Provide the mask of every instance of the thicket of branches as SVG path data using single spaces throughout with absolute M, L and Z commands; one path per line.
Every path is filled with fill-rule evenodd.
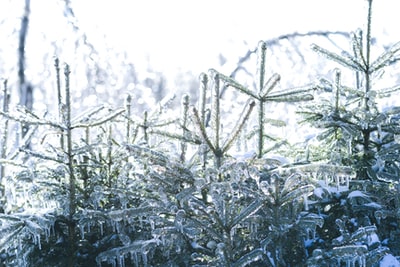
M 371 27 L 372 0 L 369 0 L 366 29 L 351 33 L 309 33 L 304 37 L 296 34 L 283 36 L 273 41 L 261 41 L 254 51 L 250 51 L 237 62 L 237 68 L 227 75 L 214 69 L 200 75 L 197 92 L 181 93 L 179 106 L 174 103 L 176 95 L 168 95 L 144 108 L 139 105 L 135 96 L 127 94 L 122 105 L 115 107 L 103 104 L 78 112 L 74 108 L 74 88 L 71 82 L 75 68 L 55 58 L 53 82 L 55 110 L 43 113 L 22 105 L 12 105 L 9 84 L 3 82 L 1 119 L 5 127 L 1 129 L 0 232 L 0 261 L 7 266 L 295 266 L 399 266 L 400 246 L 399 122 L 400 108 L 396 106 L 381 106 L 381 100 L 397 94 L 400 86 L 379 87 L 385 76 L 383 70 L 394 67 L 399 57 L 400 44 L 396 43 L 376 58 L 370 57 L 373 46 Z M 286 41 L 294 48 L 298 42 L 308 43 L 314 34 L 327 41 L 334 36 L 347 39 L 351 50 L 329 50 L 317 43 L 310 46 L 317 57 L 324 57 L 337 64 L 333 72 L 311 78 L 306 85 L 280 88 L 288 83 L 270 69 L 269 50 Z M 292 142 L 274 128 L 286 126 L 292 120 L 274 110 L 286 112 L 295 106 L 302 123 L 313 129 L 311 136 L 299 127 L 295 130 L 302 141 Z M 287 61 L 307 63 L 308 54 L 300 51 Z M 251 72 L 252 55 L 256 56 L 256 65 Z M 343 78 L 349 72 L 350 78 Z

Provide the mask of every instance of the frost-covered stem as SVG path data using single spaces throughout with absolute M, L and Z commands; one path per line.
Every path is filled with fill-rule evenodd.
M 60 74 L 59 59 L 57 58 L 55 59 L 56 79 L 57 94 L 58 104 L 58 111 L 59 121 L 62 122 L 64 121 L 63 105 L 62 101 L 61 86 Z M 60 146 L 63 151 L 64 149 L 64 134 L 62 130 L 59 131 L 61 131 L 60 138 Z
M 221 128 L 220 121 L 220 96 L 219 98 L 220 92 L 220 81 L 218 73 L 214 73 L 213 80 L 214 78 L 214 83 L 212 95 L 212 109 L 211 113 L 212 119 L 212 127 L 214 135 L 213 145 L 215 149 L 214 153 L 215 159 L 214 164 L 217 169 L 221 166 L 222 155 L 222 151 L 220 147 L 220 126 Z
M 264 124 L 264 101 L 260 100 L 259 102 L 258 109 L 258 124 L 259 122 L 258 131 L 257 150 L 257 156 L 258 158 L 262 158 L 263 152 L 263 148 Z
M 261 41 L 258 46 L 257 52 L 258 58 L 258 63 L 257 61 L 258 67 L 257 71 L 258 79 L 258 88 L 259 92 L 261 92 L 264 86 L 265 74 L 265 68 L 266 48 L 266 43 L 262 41 Z
M 259 122 L 258 128 L 257 153 L 258 158 L 261 158 L 263 154 L 264 130 L 264 118 L 265 114 L 264 107 L 265 101 L 261 98 L 259 99 L 258 112 L 258 124 Z M 265 77 L 265 65 L 266 47 L 266 43 L 264 42 L 260 42 L 258 48 L 258 68 L 257 72 L 258 76 L 258 89 L 260 93 L 263 89 Z
M 369 106 L 370 98 L 369 94 L 370 94 L 370 57 L 371 35 L 371 24 L 372 4 L 372 0 L 368 0 L 368 9 L 367 24 L 366 47 L 366 57 L 365 80 L 365 88 L 364 105 L 365 113 L 369 113 L 370 108 Z M 368 156 L 369 152 L 370 144 L 370 136 L 371 130 L 369 126 L 365 128 L 367 129 L 363 129 L 363 142 L 364 156 Z
M 357 54 L 363 55 L 363 42 L 362 31 L 360 30 L 358 30 L 355 37 L 357 38 L 359 45 L 358 47 L 354 41 L 353 44 L 353 52 L 355 57 L 357 57 Z M 355 73 L 355 80 L 356 88 L 359 89 L 361 88 L 362 84 L 361 85 L 360 73 L 361 72 L 357 71 Z M 357 51 L 360 49 L 360 50 L 358 53 Z
M 142 126 L 144 138 L 146 144 L 149 144 L 148 129 L 148 112 L 146 111 L 144 111 L 143 115 L 144 119 L 143 117 L 143 122 Z
M 200 118 L 201 125 L 206 126 L 206 96 L 207 92 L 208 78 L 207 74 L 203 73 L 202 73 L 200 77 L 200 98 L 199 102 Z M 201 154 L 202 166 L 204 170 L 206 166 L 207 156 L 207 152 L 204 148 Z
M 396 210 L 400 210 L 400 185 L 399 182 L 396 186 L 396 189 L 397 193 L 395 199 L 395 206 Z M 397 215 L 397 224 L 400 225 L 400 215 L 398 212 Z
M 7 148 L 8 130 L 8 122 L 9 122 L 8 118 L 5 118 L 4 127 L 4 128 L 0 145 L 1 145 L 1 153 L 0 158 L 5 160 Z M 9 100 L 10 96 L 8 92 L 7 81 L 8 80 L 4 80 L 3 85 L 3 103 L 2 112 L 7 113 L 9 109 Z M 1 186 L 3 177 L 5 176 L 5 167 L 4 165 L 0 165 L 0 201 L 2 200 L 1 199 L 4 195 L 4 188 Z
M 205 124 L 206 100 L 208 78 L 207 74 L 203 73 L 202 73 L 200 77 L 200 91 L 199 108 L 201 121 L 204 126 Z
M 75 227 L 73 221 L 73 217 L 76 211 L 76 209 L 75 176 L 73 162 L 72 139 L 71 110 L 72 104 L 71 106 L 70 83 L 70 69 L 67 63 L 64 70 L 65 78 L 65 87 L 66 109 L 65 123 L 66 125 L 67 149 L 68 167 L 69 173 L 69 225 L 68 229 L 69 231 L 70 255 L 72 257 L 74 251 L 75 235 Z
M 335 72 L 335 90 L 334 94 L 335 102 L 335 111 L 334 109 L 335 116 L 339 116 L 339 110 L 340 96 L 341 78 L 341 71 L 338 69 L 336 69 Z M 339 139 L 338 138 L 338 128 L 335 128 L 335 140 Z
M 339 111 L 339 105 L 340 95 L 341 77 L 341 73 L 339 69 L 336 69 L 335 72 L 335 113 L 338 113 Z
M 240 118 L 238 119 L 237 123 L 234 128 L 231 132 L 230 136 L 227 138 L 223 146 L 222 151 L 224 153 L 228 151 L 232 145 L 235 140 L 239 138 L 239 134 L 243 131 L 244 126 L 248 120 L 253 109 L 255 105 L 255 101 L 254 100 L 250 100 L 245 106 Z
M 112 146 L 113 142 L 112 139 L 112 126 L 111 122 L 108 126 L 107 139 L 107 175 L 109 179 L 109 181 L 108 181 L 110 188 L 112 185 L 112 165 L 113 161 L 112 156 Z
M 368 0 L 368 10 L 367 25 L 366 46 L 366 58 L 365 79 L 365 83 L 366 81 L 365 89 L 364 106 L 366 111 L 369 111 L 369 107 L 368 103 L 369 101 L 370 81 L 370 70 L 369 72 L 370 66 L 370 56 L 371 36 L 371 24 L 372 4 L 372 0 Z
M 131 107 L 132 103 L 131 102 L 132 100 L 131 95 L 127 94 L 129 95 L 126 97 L 125 107 L 126 121 L 126 142 L 129 143 L 130 141 L 130 131 L 131 125 L 130 121 L 131 115 Z
M 188 125 L 188 121 L 189 103 L 189 95 L 185 94 L 182 99 L 182 112 L 181 119 L 182 127 L 183 131 L 182 134 L 184 138 L 187 138 L 188 132 L 188 128 L 187 130 Z M 185 161 L 186 154 L 187 148 L 187 144 L 185 140 L 181 140 L 180 144 L 181 150 L 181 152 L 180 159 L 183 164 Z

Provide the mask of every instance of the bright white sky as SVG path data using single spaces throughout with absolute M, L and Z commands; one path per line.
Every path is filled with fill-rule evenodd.
M 366 14 L 365 7 L 367 0 L 284 0 L 266 1 L 250 0 L 246 1 L 232 0 L 221 1 L 209 0 L 196 1 L 182 0 L 148 0 L 144 1 L 126 0 L 87 0 L 83 1 L 73 1 L 76 14 L 81 23 L 91 28 L 97 27 L 99 31 L 107 35 L 108 41 L 121 48 L 129 50 L 131 54 L 139 60 L 146 52 L 150 52 L 150 59 L 152 63 L 162 69 L 174 68 L 193 69 L 197 71 L 204 71 L 216 64 L 218 52 L 225 51 L 224 55 L 233 53 L 237 56 L 246 52 L 246 43 L 249 48 L 255 47 L 259 40 L 276 37 L 283 34 L 295 32 L 304 32 L 312 30 L 338 30 L 351 31 L 363 26 Z M 374 0 L 374 18 L 377 22 L 374 26 L 376 31 L 382 31 L 383 25 L 394 34 L 398 34 L 399 17 L 397 13 L 400 6 L 400 0 Z
M 153 69 L 166 72 L 171 71 L 192 71 L 196 73 L 218 67 L 218 57 L 219 53 L 228 58 L 237 58 L 256 46 L 259 40 L 266 40 L 284 34 L 296 32 L 305 32 L 313 30 L 352 31 L 364 25 L 367 0 L 211 0 L 70 0 L 80 27 L 87 33 L 91 43 L 104 42 L 104 35 L 108 46 L 128 51 L 129 58 L 136 67 L 145 68 L 149 62 Z M 45 49 L 42 42 L 57 39 L 67 38 L 66 34 L 68 27 L 62 13 L 64 1 L 46 0 L 35 1 L 31 0 L 31 21 L 28 39 L 30 46 L 37 45 L 36 56 L 42 56 L 40 48 Z M 400 0 L 374 0 L 373 34 L 385 32 L 390 34 L 378 37 L 385 44 L 383 37 L 392 40 L 400 40 L 400 17 L 398 13 L 400 6 Z M 0 0 L 0 22 L 11 16 L 4 24 L 2 29 L 18 29 L 24 0 Z

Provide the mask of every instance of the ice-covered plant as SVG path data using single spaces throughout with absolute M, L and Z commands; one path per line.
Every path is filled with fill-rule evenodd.
M 276 118 L 268 118 L 268 117 L 265 111 L 265 107 L 267 103 L 276 102 L 283 102 L 290 103 L 313 100 L 313 96 L 311 93 L 315 88 L 312 86 L 307 86 L 303 88 L 296 88 L 283 91 L 273 92 L 282 77 L 279 74 L 275 73 L 267 80 L 266 75 L 266 52 L 267 46 L 265 42 L 261 41 L 258 46 L 257 51 L 257 75 L 256 88 L 252 89 L 246 87 L 233 79 L 214 70 L 213 72 L 218 73 L 219 77 L 226 85 L 234 88 L 252 98 L 257 104 L 258 111 L 257 122 L 257 127 L 252 135 L 256 135 L 257 139 L 257 157 L 260 158 L 268 151 L 265 148 L 265 143 L 267 139 L 278 141 L 265 132 L 267 123 L 272 123 L 276 125 L 285 125 L 284 122 Z
M 219 168 L 211 167 L 204 169 L 195 167 L 191 170 L 181 164 L 178 158 L 174 160 L 157 151 L 139 145 L 127 145 L 127 149 L 132 158 L 129 171 L 125 174 L 130 188 L 139 194 L 135 206 L 114 208 L 107 212 L 89 211 L 88 215 L 102 222 L 104 229 L 112 227 L 110 234 L 121 240 L 121 244 L 104 251 L 97 256 L 97 262 L 102 266 L 108 263 L 119 265 L 129 264 L 135 266 L 164 264 L 222 266 L 283 266 L 289 264 L 298 264 L 305 261 L 303 238 L 315 235 L 316 228 L 322 226 L 323 219 L 319 216 L 308 212 L 302 213 L 305 198 L 312 192 L 313 187 L 307 183 L 307 178 L 298 173 L 286 177 L 262 171 L 257 167 L 245 162 L 230 161 L 226 160 Z M 295 258 L 287 259 L 286 255 L 292 254 L 294 249 L 297 253 Z M 286 246 L 289 241 L 293 246 Z
M 316 209 L 326 216 L 324 227 L 319 234 L 320 241 L 325 243 L 323 249 L 316 243 L 310 247 L 314 254 L 309 260 L 310 267 L 325 264 L 352 264 L 356 262 L 360 266 L 374 266 L 388 253 L 397 253 L 391 237 L 398 235 L 398 229 L 388 230 L 388 226 L 381 223 L 383 218 L 392 217 L 388 220 L 399 220 L 390 210 L 396 210 L 396 194 L 399 181 L 398 175 L 399 164 L 397 136 L 400 132 L 400 128 L 397 120 L 399 112 L 398 107 L 381 108 L 378 104 L 378 98 L 384 98 L 399 90 L 399 86 L 381 89 L 373 81 L 383 79 L 383 69 L 397 61 L 400 49 L 399 42 L 384 52 L 373 61 L 371 59 L 371 48 L 372 44 L 371 27 L 372 0 L 367 3 L 368 10 L 366 36 L 359 30 L 351 35 L 352 52 L 343 51 L 340 55 L 329 51 L 316 45 L 312 47 L 315 51 L 340 64 L 354 73 L 355 85 L 350 87 L 343 84 L 341 71 L 336 68 L 334 81 L 320 80 L 319 86 L 331 94 L 331 98 L 320 98 L 320 102 L 300 112 L 305 116 L 305 121 L 321 129 L 318 139 L 323 140 L 322 148 L 316 148 L 315 152 L 320 154 L 318 160 L 328 161 L 332 165 L 341 166 L 346 165 L 356 172 L 356 180 L 348 181 L 345 189 L 339 190 L 326 186 L 326 182 L 320 181 L 318 190 L 313 194 L 320 199 L 312 209 Z M 390 196 L 392 202 L 388 201 L 385 196 Z
M 212 102 L 212 107 L 210 116 L 210 120 L 212 135 L 210 138 L 206 130 L 206 128 L 204 104 L 200 105 L 202 109 L 200 115 L 197 109 L 193 106 L 193 113 L 194 121 L 207 149 L 211 151 L 214 157 L 214 167 L 219 168 L 222 164 L 222 160 L 223 158 L 234 143 L 234 141 L 238 138 L 240 131 L 242 131 L 245 124 L 248 120 L 251 113 L 255 105 L 255 101 L 249 101 L 242 112 L 240 117 L 235 126 L 225 140 L 221 140 L 221 117 L 220 94 L 220 75 L 216 73 L 212 73 L 213 77 Z M 203 99 L 207 89 L 207 84 L 202 89 Z M 204 74 L 202 79 L 208 80 Z M 206 154 L 206 151 L 202 152 Z
M 308 110 L 301 112 L 305 117 L 305 121 L 325 130 L 319 135 L 320 140 L 324 140 L 325 146 L 329 148 L 330 154 L 325 157 L 339 164 L 351 164 L 357 168 L 357 178 L 362 179 L 397 181 L 398 165 L 398 158 L 395 152 L 399 147 L 395 138 L 400 133 L 400 129 L 397 119 L 399 112 L 398 107 L 391 107 L 381 110 L 377 103 L 378 99 L 387 97 L 400 89 L 399 85 L 388 88 L 376 88 L 373 80 L 382 79 L 383 69 L 397 61 L 400 49 L 400 43 L 395 44 L 384 52 L 373 61 L 371 59 L 371 48 L 372 44 L 371 29 L 371 23 L 372 1 L 368 1 L 368 11 L 366 35 L 364 39 L 363 32 L 359 30 L 351 35 L 352 52 L 343 51 L 340 55 L 313 44 L 313 50 L 340 64 L 354 73 L 355 81 L 355 86 L 346 86 L 342 84 L 341 71 L 337 69 L 335 73 L 335 78 L 333 82 L 321 78 L 320 85 L 324 90 L 332 92 L 332 96 L 329 100 L 323 99 L 316 105 L 309 106 Z

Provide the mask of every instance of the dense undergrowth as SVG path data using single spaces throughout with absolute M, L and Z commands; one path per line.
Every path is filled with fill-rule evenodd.
M 371 60 L 371 18 L 369 9 L 366 33 L 359 31 L 351 35 L 351 51 L 337 54 L 313 44 L 313 50 L 339 63 L 341 67 L 352 71 L 355 78 L 354 86 L 342 85 L 340 69 L 336 69 L 332 80 L 321 79 L 311 85 L 287 90 L 276 90 L 280 77 L 277 73 L 267 77 L 266 42 L 260 42 L 257 52 L 258 58 L 256 88 L 251 89 L 214 69 L 200 76 L 199 103 L 193 104 L 189 95 L 183 95 L 179 114 L 168 109 L 174 96 L 167 96 L 154 109 L 139 116 L 132 105 L 132 98 L 128 96 L 124 107 L 116 109 L 103 105 L 74 116 L 70 93 L 70 69 L 66 64 L 62 76 L 56 59 L 58 102 L 58 111 L 52 114 L 37 115 L 20 107 L 10 108 L 7 102 L 8 88 L 4 85 L 2 120 L 6 126 L 2 130 L 1 166 L 0 261 L 5 266 L 311 266 L 399 266 L 400 247 L 399 120 L 400 107 L 394 106 L 379 108 L 378 98 L 393 95 L 400 86 L 380 89 L 373 86 L 375 80 L 383 79 L 382 70 L 398 61 L 400 44 L 396 44 L 375 59 Z M 316 128 L 317 136 L 299 145 L 273 135 L 272 126 L 283 125 L 282 116 L 274 119 L 266 110 L 266 104 L 281 103 L 300 103 L 298 111 L 305 123 Z M 21 125 L 29 129 L 24 138 L 12 137 L 12 126 Z M 228 90 L 238 98 L 236 103 L 228 103 L 221 97 L 221 90 Z

